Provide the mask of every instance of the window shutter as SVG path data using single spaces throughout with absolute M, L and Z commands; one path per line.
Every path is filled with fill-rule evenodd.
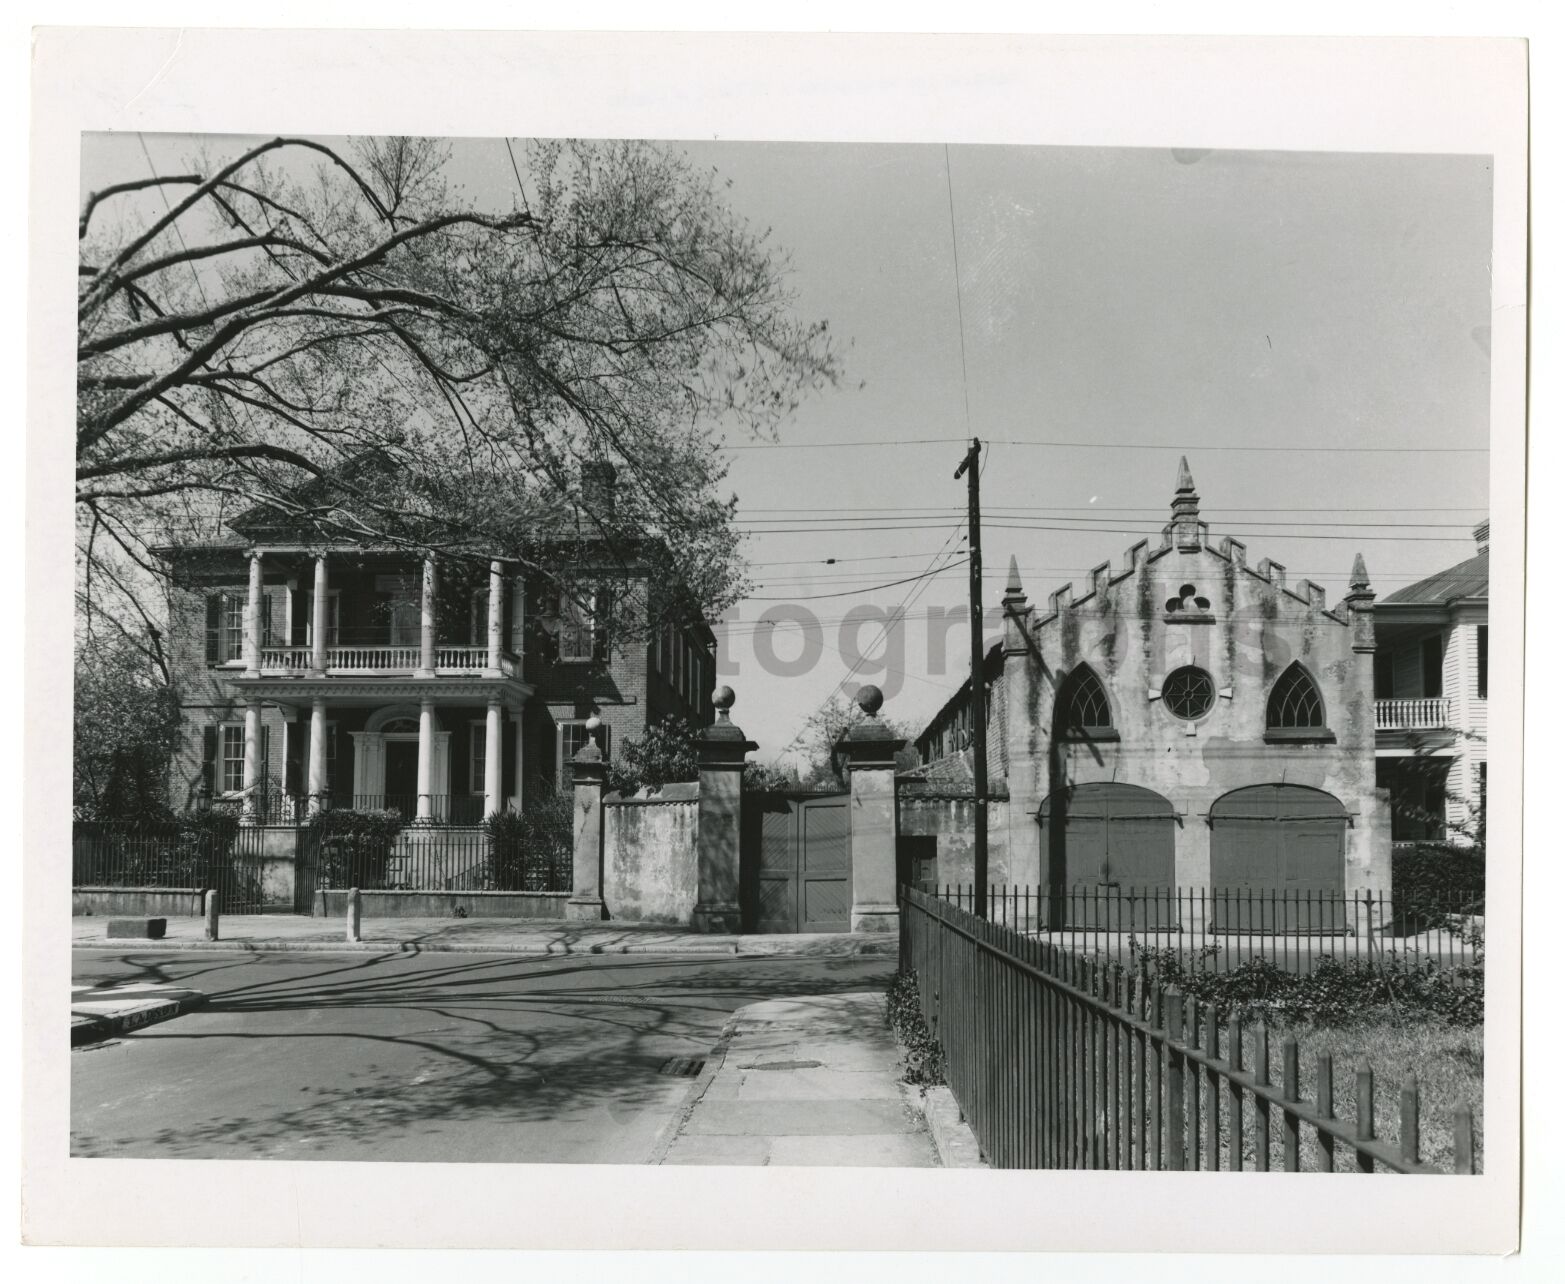
M 201 781 L 202 792 L 209 797 L 217 793 L 217 781 L 216 777 L 219 729 L 215 726 L 210 725 L 203 728 L 203 749 Z
M 587 622 L 591 638 L 591 654 L 593 659 L 600 662 L 608 661 L 609 655 L 609 625 L 612 603 L 611 591 L 607 588 L 599 588 L 594 594 L 592 600 L 592 613 Z
M 206 599 L 206 630 L 205 659 L 207 664 L 217 664 L 221 662 L 221 639 L 223 594 L 209 594 Z
M 257 769 L 257 780 L 258 792 L 263 795 L 269 792 L 270 770 L 270 727 L 264 724 L 260 727 L 258 760 Z
M 278 645 L 273 629 L 274 603 L 273 595 L 264 592 L 260 599 L 261 616 L 260 625 L 261 647 L 270 647 Z

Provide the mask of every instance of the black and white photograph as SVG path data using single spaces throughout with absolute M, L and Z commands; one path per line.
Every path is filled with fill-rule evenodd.
M 112 1191 L 117 1171 L 235 1191 L 327 1182 L 524 1182 L 565 1194 L 599 1171 L 654 1200 L 686 1191 L 839 1193 L 923 1181 L 1000 1209 L 1123 1175 L 1120 1190 L 1342 1210 L 1339 1249 L 1402 1233 L 1346 1178 L 1378 1173 L 1373 1199 L 1430 1212 L 1429 1251 L 1498 1251 L 1516 1198 L 1526 172 L 1524 46 L 1471 41 L 1471 67 L 1503 88 L 1471 136 L 1213 129 L 1001 127 L 888 129 L 692 128 L 626 100 L 573 133 L 548 112 L 496 114 L 489 132 L 431 111 L 309 115 L 264 92 L 201 125 L 188 109 L 76 128 L 50 204 L 51 299 L 51 587 L 59 602 L 49 681 L 53 764 L 28 793 L 51 897 L 27 927 L 70 981 L 38 1004 L 60 1098 L 50 1180 Z M 481 1243 L 574 1244 L 572 1217 Z M 1173 41 L 1152 62 L 1193 75 L 1201 58 Z M 664 1245 L 669 1225 L 617 1231 L 629 1245 Z M 1178 1242 L 1148 1219 L 1139 1246 Z M 1234 1242 L 1264 1251 L 1264 1220 Z

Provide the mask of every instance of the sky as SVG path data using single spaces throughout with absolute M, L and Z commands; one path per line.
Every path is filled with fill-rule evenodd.
M 1471 527 L 1487 514 L 1491 191 L 1488 157 L 996 146 L 697 142 L 673 144 L 722 177 L 731 207 L 788 252 L 800 317 L 827 320 L 845 359 L 841 385 L 807 402 L 769 444 L 726 434 L 754 590 L 718 624 L 720 677 L 738 693 L 733 716 L 771 761 L 831 695 L 873 681 L 887 692 L 885 713 L 918 730 L 966 676 L 965 481 L 952 477 L 970 437 L 983 441 L 985 603 L 995 610 L 1011 555 L 1033 602 L 1111 560 L 1166 522 L 1180 454 L 1186 454 L 1214 541 L 1228 534 L 1245 541 L 1251 566 L 1267 556 L 1340 599 L 1357 551 L 1381 595 L 1472 555 Z M 203 142 L 221 156 L 244 140 L 149 134 L 83 137 L 83 190 L 180 166 Z M 518 189 L 503 139 L 454 140 L 449 177 L 481 208 L 510 208 Z M 883 637 L 886 614 L 906 607 L 907 623 Z

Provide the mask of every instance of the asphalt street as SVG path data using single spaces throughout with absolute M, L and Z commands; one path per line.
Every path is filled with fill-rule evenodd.
M 144 948 L 75 952 L 76 984 L 176 984 L 207 993 L 207 1006 L 166 1023 L 72 1053 L 71 1154 L 80 1157 L 639 1163 L 653 1157 L 661 1135 L 683 1105 L 691 1080 L 661 1072 L 671 1058 L 704 1058 L 736 1007 L 769 999 L 882 988 L 894 967 L 893 958 L 716 958 L 637 956 L 521 958 L 514 955 L 170 953 Z

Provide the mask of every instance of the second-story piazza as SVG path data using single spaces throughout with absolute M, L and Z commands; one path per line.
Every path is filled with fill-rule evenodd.
M 613 636 L 613 606 L 648 619 L 659 586 L 633 562 L 580 539 L 542 547 L 542 556 L 575 561 L 568 576 L 545 576 L 512 561 L 447 558 L 368 543 L 295 541 L 240 519 L 230 524 L 232 539 L 165 548 L 175 586 L 170 645 L 178 672 L 185 733 L 173 765 L 175 798 L 190 806 L 211 799 L 233 799 L 253 822 L 295 821 L 328 806 L 387 807 L 423 823 L 473 823 L 560 783 L 571 759 L 593 734 L 607 756 L 620 740 L 671 714 L 695 726 L 710 720 L 715 648 L 711 630 L 697 618 L 663 626 L 644 639 Z M 612 469 L 599 481 L 612 489 Z

